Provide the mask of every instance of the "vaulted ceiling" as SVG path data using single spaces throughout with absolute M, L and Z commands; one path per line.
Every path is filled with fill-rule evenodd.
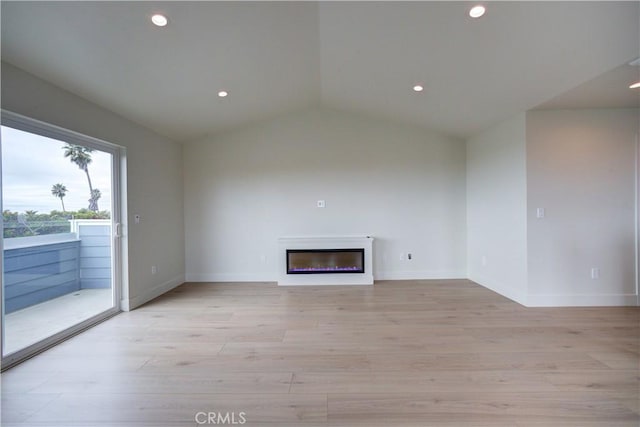
M 640 80 L 640 68 L 625 65 L 640 56 L 640 11 L 638 2 L 489 2 L 484 17 L 475 20 L 467 16 L 470 2 L 40 2 L 2 1 L 2 60 L 182 143 L 284 113 L 318 105 L 418 125 L 463 139 L 511 115 L 551 101 L 550 105 L 594 107 L 606 92 L 607 107 L 638 105 L 638 92 L 629 92 L 630 79 Z M 623 88 L 614 96 L 608 89 L 591 90 L 591 95 L 569 94 L 569 99 L 558 96 L 579 86 L 606 80 L 607 87 Z M 162 28 L 152 25 L 149 19 L 156 11 L 166 14 L 170 24 Z M 627 70 L 607 79 L 603 75 L 620 67 Z M 411 89 L 418 82 L 426 88 L 419 94 Z M 216 95 L 221 89 L 230 93 L 225 99 Z

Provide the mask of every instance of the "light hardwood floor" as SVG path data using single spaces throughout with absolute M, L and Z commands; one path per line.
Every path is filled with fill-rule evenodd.
M 214 420 L 251 426 L 287 427 L 368 426 L 506 426 L 510 427 L 573 426 L 638 426 L 640 422 L 640 308 L 524 308 L 470 281 L 378 281 L 374 286 L 281 288 L 269 283 L 235 284 L 185 284 L 137 310 L 121 314 L 76 337 L 2 374 L 2 426 L 127 427 L 195 427 L 197 412 L 214 413 Z

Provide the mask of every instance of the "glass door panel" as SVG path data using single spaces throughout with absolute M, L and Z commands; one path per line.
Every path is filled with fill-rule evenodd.
M 83 323 L 97 318 L 117 309 L 115 242 L 114 195 L 114 184 L 119 161 L 117 151 L 102 150 L 92 145 L 84 145 L 82 139 L 46 135 L 3 125 L 1 129 L 3 241 L 2 295 L 3 311 L 3 360 L 8 356 L 36 350 L 54 337 L 60 339 Z

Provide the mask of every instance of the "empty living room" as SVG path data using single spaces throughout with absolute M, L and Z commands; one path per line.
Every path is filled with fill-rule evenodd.
M 1 81 L 0 188 L 2 216 L 0 425 L 8 427 L 187 427 L 217 425 L 277 427 L 637 427 L 640 423 L 640 298 L 638 290 L 640 211 L 640 5 L 639 1 L 1 1 Z

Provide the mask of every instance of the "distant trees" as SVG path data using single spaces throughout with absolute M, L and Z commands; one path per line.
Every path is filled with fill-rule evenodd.
M 89 211 L 98 212 L 98 199 L 102 196 L 99 190 L 93 188 L 88 168 L 89 165 L 92 161 L 91 153 L 93 152 L 93 149 L 86 147 L 68 143 L 63 147 L 64 151 L 64 157 L 69 159 L 72 163 L 76 164 L 79 168 L 85 172 L 88 181 L 90 198 L 89 199 Z
M 63 213 L 66 213 L 66 211 L 64 203 L 64 198 L 66 195 L 68 190 L 67 189 L 63 184 L 58 183 L 53 185 L 51 190 L 51 194 L 56 197 L 60 198 L 62 206 Z
M 3 221 L 3 234 L 4 238 L 24 237 L 28 236 L 63 233 L 68 233 L 70 230 L 69 219 L 110 219 L 111 216 L 109 211 L 100 211 L 96 212 L 85 209 L 81 209 L 77 211 L 64 212 L 53 210 L 48 214 L 30 210 L 23 213 L 15 212 L 8 210 L 2 211 Z
M 69 219 L 111 219 L 110 211 L 99 211 L 98 202 L 102 195 L 101 191 L 93 186 L 89 172 L 89 166 L 92 162 L 92 156 L 93 148 L 67 143 L 63 146 L 64 156 L 85 173 L 89 188 L 89 202 L 88 209 L 82 209 L 75 211 L 66 211 L 64 199 L 69 192 L 66 186 L 61 183 L 53 184 L 50 191 L 52 195 L 60 199 L 62 211 L 53 210 L 48 214 L 38 212 L 34 210 L 26 210 L 22 213 L 6 210 L 2 212 L 4 238 L 12 238 L 61 233 L 68 233 L 70 229 Z

